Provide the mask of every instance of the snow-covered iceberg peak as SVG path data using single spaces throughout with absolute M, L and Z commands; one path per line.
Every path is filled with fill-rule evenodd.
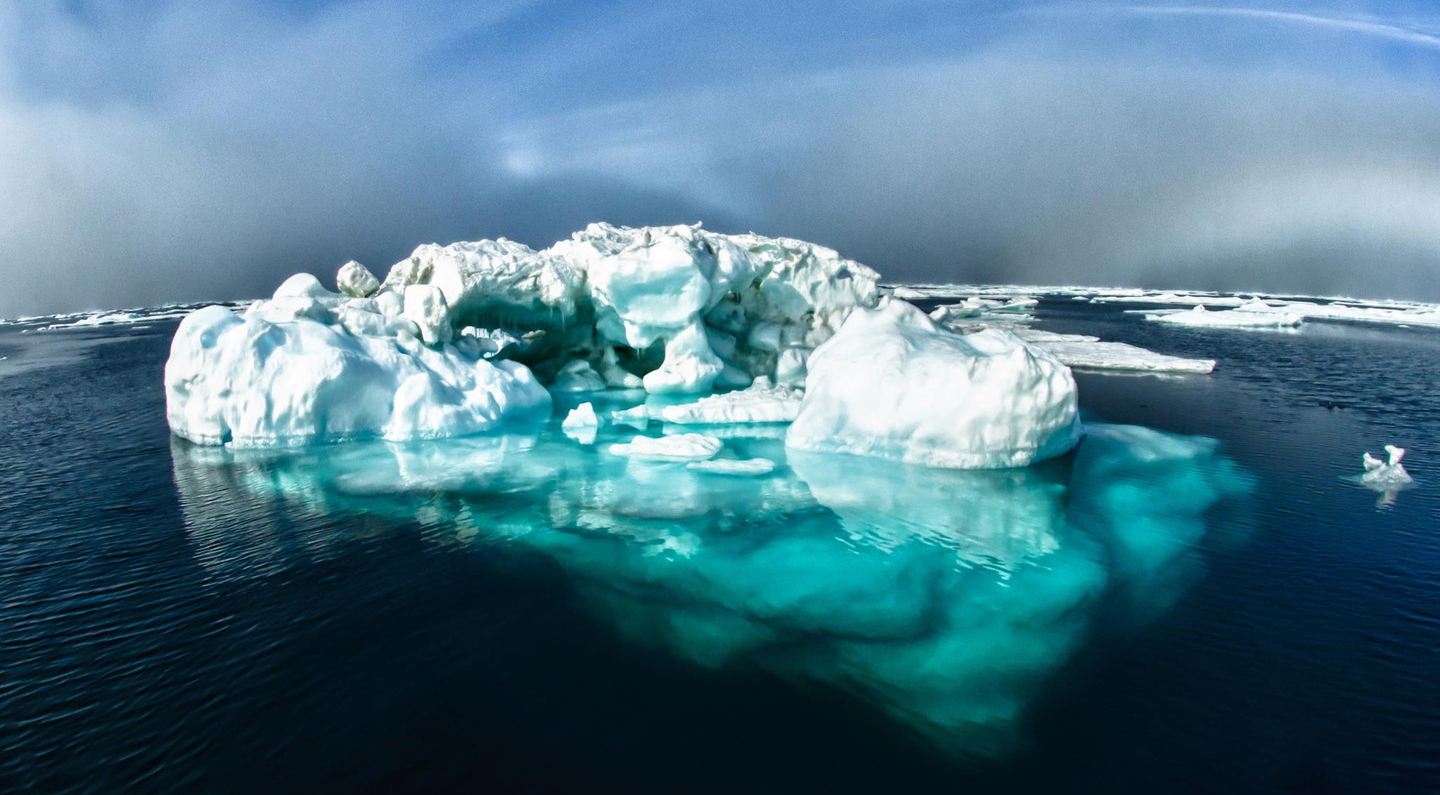
M 1029 346 L 1009 331 L 989 329 L 964 336 L 944 329 L 909 303 L 889 299 L 875 309 L 852 312 L 840 332 L 810 355 L 806 397 L 786 437 L 787 448 L 869 455 L 923 465 L 954 468 L 998 468 L 1022 466 L 1069 451 L 1081 436 L 1075 380 L 1070 370 L 1052 356 Z
M 388 439 L 434 438 L 488 430 L 514 415 L 549 409 L 550 396 L 527 368 L 517 362 L 489 361 L 454 345 L 426 346 L 409 327 L 394 337 L 351 333 L 320 298 L 275 299 L 293 302 L 239 316 L 221 305 L 204 308 L 187 316 L 178 327 L 165 369 L 167 419 L 175 434 L 198 443 L 250 447 L 281 446 L 379 436 Z M 312 312 L 277 321 L 274 316 L 286 307 Z

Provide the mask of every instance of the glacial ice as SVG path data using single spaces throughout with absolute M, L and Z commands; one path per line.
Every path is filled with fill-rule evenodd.
M 597 622 L 634 643 L 708 668 L 758 671 L 845 693 L 955 755 L 1003 753 L 1022 744 L 1025 711 L 1099 627 L 1132 627 L 1154 618 L 1202 573 L 1218 505 L 1241 505 L 1250 481 L 1208 439 L 1093 423 L 1075 454 L 1025 469 L 967 471 L 908 466 L 873 458 L 803 453 L 771 440 L 732 441 L 726 453 L 781 463 L 770 474 L 725 478 L 684 466 L 641 464 L 578 447 L 539 428 L 439 441 L 340 445 L 301 452 L 241 450 L 172 443 L 174 471 L 191 548 L 212 583 L 243 583 L 306 567 L 340 553 L 362 533 L 414 534 L 438 555 L 515 551 L 510 577 L 541 556 L 538 578 L 549 582 L 551 561 L 570 574 L 564 587 Z M 279 504 L 290 515 L 366 520 L 267 523 Z
M 952 468 L 994 468 L 1023 466 L 1068 452 L 1081 436 L 1075 381 L 1070 369 L 1048 354 L 1031 347 L 1009 332 L 993 329 L 962 335 L 944 329 L 910 304 L 890 298 L 874 310 L 856 309 L 836 335 L 810 355 L 806 393 L 798 415 L 786 435 L 786 445 L 793 449 L 875 456 L 909 463 Z
M 216 312 L 185 321 L 174 339 L 166 382 L 168 413 L 175 433 L 205 444 L 285 444 L 373 435 L 394 439 L 465 434 L 490 427 L 539 403 L 537 383 L 560 392 L 642 387 L 653 395 L 704 395 L 716 390 L 745 388 L 761 377 L 792 385 L 803 382 L 808 353 L 835 333 L 853 309 L 876 304 L 878 274 L 823 247 L 793 239 L 711 233 L 696 226 L 630 228 L 593 224 L 542 252 L 506 239 L 422 246 L 391 268 L 382 283 L 359 263 L 347 262 L 336 277 L 340 292 L 329 291 L 311 274 L 297 274 L 232 322 Z M 701 409 L 779 418 L 790 410 L 779 386 L 762 398 L 756 393 Z

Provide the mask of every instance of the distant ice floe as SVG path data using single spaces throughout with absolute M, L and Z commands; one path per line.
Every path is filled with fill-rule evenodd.
M 29 326 L 24 331 L 45 332 L 72 329 L 80 329 L 109 326 L 142 324 L 182 318 L 194 311 L 209 306 L 223 306 L 233 309 L 242 309 L 252 303 L 247 301 L 234 302 L 173 304 L 156 307 L 121 310 L 105 310 L 54 315 L 30 316 L 8 320 L 0 319 L 0 326 L 13 325 Z
M 911 729 L 945 754 L 997 755 L 1022 746 L 1025 712 L 1100 627 L 1136 626 L 1164 612 L 1202 572 L 1217 505 L 1242 505 L 1250 480 L 1209 441 L 1126 426 L 1095 425 L 1075 454 L 1027 469 L 968 471 L 907 466 L 872 458 L 787 451 L 776 439 L 726 442 L 736 462 L 718 458 L 698 467 L 609 456 L 538 430 L 409 443 L 366 442 L 296 451 L 197 446 L 176 438 L 171 453 L 188 538 L 210 588 L 257 581 L 338 555 L 361 534 L 414 533 L 437 554 L 462 555 L 483 547 L 486 562 L 511 549 L 507 576 L 521 576 L 528 561 L 545 558 L 542 582 L 552 582 L 551 563 L 568 572 L 565 587 L 602 627 L 635 644 L 710 669 L 754 671 L 832 689 Z M 761 474 L 757 458 L 781 464 Z
M 1280 311 L 1273 311 L 1266 305 L 1265 309 L 1253 308 L 1253 304 L 1247 303 L 1236 309 L 1211 311 L 1201 304 L 1190 310 L 1164 313 L 1153 313 L 1146 316 L 1148 320 L 1174 325 L 1199 327 L 1249 329 L 1297 328 L 1303 321 L 1301 315 Z
M 1028 330 L 1017 330 L 1015 334 L 1036 347 L 1046 351 L 1068 366 L 1078 369 L 1105 372 L 1120 372 L 1170 374 L 1205 374 L 1213 372 L 1217 362 L 1212 359 L 1195 359 L 1166 355 L 1126 343 L 1105 341 L 1081 335 L 1052 335 L 1041 332 L 1037 334 L 1038 339 L 1029 339 Z
M 1028 294 L 986 298 L 971 296 L 958 303 L 940 305 L 928 314 L 931 319 L 954 330 L 972 332 L 989 328 L 1002 328 L 1010 331 L 1035 348 L 1048 352 L 1065 365 L 1078 369 L 1101 372 L 1168 374 L 1207 374 L 1214 370 L 1216 363 L 1214 359 L 1193 359 L 1162 354 L 1125 343 L 1104 341 L 1094 336 L 1063 334 L 1030 328 L 1027 324 L 1034 319 L 1030 313 L 1039 302 Z M 915 290 L 912 294 L 925 295 L 923 291 Z
M 1005 301 L 1013 297 L 1030 297 L 1041 296 L 1099 303 L 1122 303 L 1217 308 L 1243 308 L 1249 311 L 1273 311 L 1298 316 L 1303 320 L 1368 323 L 1425 327 L 1440 327 L 1440 304 L 1393 300 L 1367 300 L 1341 296 L 1285 296 L 1247 292 L 1228 294 L 1206 291 L 1165 291 L 1134 288 L 1114 288 L 1075 286 L 920 284 L 904 285 L 906 300 L 951 300 L 955 299 Z

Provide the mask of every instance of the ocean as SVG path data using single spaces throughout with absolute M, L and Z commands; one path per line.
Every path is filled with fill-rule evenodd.
M 1219 362 L 1213 375 L 1167 376 L 1076 373 L 1089 435 L 1070 456 L 1022 471 L 948 472 L 843 456 L 785 453 L 782 426 L 729 430 L 726 455 L 776 459 L 774 473 L 749 479 L 619 459 L 603 449 L 635 431 L 610 427 L 590 446 L 561 434 L 562 401 L 551 421 L 465 439 L 404 444 L 361 443 L 282 451 L 221 451 L 170 437 L 161 374 L 177 319 L 39 331 L 41 321 L 0 325 L 0 792 L 570 791 L 600 787 L 645 792 L 1415 792 L 1440 790 L 1440 329 L 1308 321 L 1297 333 L 1167 327 L 1124 311 L 1132 306 L 1045 298 L 1035 325 Z M 1356 484 L 1363 452 L 1403 445 L 1414 487 L 1380 494 Z

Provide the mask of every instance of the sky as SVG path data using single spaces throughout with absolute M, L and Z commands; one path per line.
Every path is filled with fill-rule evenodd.
M 708 229 L 798 237 L 829 245 L 898 281 L 1070 284 L 1354 295 L 1440 301 L 1440 11 L 1430 2 L 1264 4 L 946 2 L 939 0 L 685 3 L 215 0 L 0 0 L 0 316 L 265 296 L 288 274 L 309 270 L 328 282 L 341 262 L 356 258 L 380 275 L 419 244 L 505 236 L 541 248 L 596 220 L 635 225 L 703 222 Z

